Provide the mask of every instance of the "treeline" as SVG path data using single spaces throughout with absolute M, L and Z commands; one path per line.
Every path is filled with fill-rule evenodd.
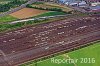
M 58 8 L 45 8 L 34 6 L 33 6 L 29 4 L 26 6 L 29 8 L 33 8 L 43 10 L 54 11 L 60 11 L 61 13 L 62 9 Z
M 41 7 L 33 6 L 29 4 L 25 7 L 31 8 L 43 10 L 53 11 L 62 12 L 68 14 L 72 14 L 72 11 L 66 12 L 64 11 L 60 8 L 46 8 L 42 7 L 44 8 Z
M 9 2 L 6 4 L 0 4 L 0 12 L 4 12 L 8 11 L 12 8 L 19 6 L 27 1 L 19 0 L 15 0 L 10 2 Z

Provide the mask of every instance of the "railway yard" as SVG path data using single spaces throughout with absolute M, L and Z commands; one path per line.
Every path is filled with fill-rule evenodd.
M 58 21 L 56 21 L 39 25 L 32 26 L 19 29 L 15 30 L 14 30 L 0 34 L 0 66 L 11 66 L 18 65 L 25 62 L 35 59 L 36 59 L 53 54 L 58 52 L 65 51 L 73 51 L 71 50 L 76 49 L 84 46 L 88 46 L 90 44 L 86 44 L 93 41 L 95 41 L 100 40 L 100 16 L 88 16 L 86 17 L 74 18 L 66 19 Z

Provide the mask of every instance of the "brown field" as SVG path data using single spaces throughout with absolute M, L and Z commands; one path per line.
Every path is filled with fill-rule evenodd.
M 48 11 L 43 10 L 41 10 L 30 8 L 24 8 L 20 10 L 11 14 L 10 15 L 19 19 L 27 18 L 41 14 Z

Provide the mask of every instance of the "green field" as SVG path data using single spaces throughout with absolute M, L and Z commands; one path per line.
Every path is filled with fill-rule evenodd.
M 52 63 L 51 58 L 41 61 L 37 62 L 38 63 L 32 62 L 30 62 L 25 64 L 19 65 L 22 66 L 99 66 L 100 64 L 100 42 L 96 43 L 95 44 L 85 48 L 82 48 L 82 49 L 71 52 L 61 55 L 54 57 L 56 59 L 68 59 L 69 58 L 74 59 L 78 59 L 78 62 L 74 63 L 59 63 L 61 64 L 56 63 Z M 81 63 L 81 60 L 79 59 L 84 58 L 85 59 L 86 58 L 90 59 L 88 58 L 92 59 L 93 57 L 93 63 L 91 59 L 90 61 L 92 62 L 90 64 L 89 61 L 86 63 Z M 95 59 L 95 63 L 94 61 Z
M 94 58 L 95 59 L 95 63 L 81 63 L 81 59 L 78 63 L 75 64 L 78 66 L 99 66 L 100 64 L 100 42 L 98 43 L 96 43 L 96 44 L 82 49 L 75 51 L 69 53 L 68 55 L 72 58 L 79 58 L 77 59 L 84 58 L 92 58 L 90 59 Z M 91 59 L 91 61 L 92 61 L 92 60 Z
M 16 20 L 18 18 L 15 18 L 9 15 L 1 17 L 0 18 L 0 24 L 6 22 L 8 22 Z
M 36 20 L 34 21 L 30 21 L 19 23 L 14 24 L 10 24 L 4 23 L 5 24 L 0 24 L 0 32 L 3 32 L 15 29 L 23 27 L 30 25 L 34 25 L 44 23 L 46 23 L 47 20 L 44 20 L 40 21 L 42 20 L 38 21 L 40 20 Z
M 24 27 L 28 26 L 32 26 L 45 23 L 54 21 L 63 19 L 65 18 L 54 19 L 56 18 L 52 18 L 50 19 L 38 20 L 30 21 L 24 22 L 13 24 L 4 23 L 3 25 L 1 22 L 0 27 L 0 33 L 3 32 L 15 29 Z
M 34 17 L 41 17 L 50 16 L 61 15 L 65 15 L 67 13 L 62 12 L 50 11 L 36 16 Z

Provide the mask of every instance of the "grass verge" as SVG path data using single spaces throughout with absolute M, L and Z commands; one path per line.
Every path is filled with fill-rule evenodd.
M 32 26 L 45 23 L 54 21 L 64 19 L 64 18 L 55 19 L 57 18 L 52 18 L 50 19 L 39 20 L 29 21 L 20 23 L 12 24 L 0 24 L 0 33 L 1 33 L 12 30 L 19 28 L 25 27 L 28 26 Z
M 3 23 L 13 21 L 18 19 L 16 18 L 15 18 L 9 15 L 1 17 L 0 18 L 0 24 Z

